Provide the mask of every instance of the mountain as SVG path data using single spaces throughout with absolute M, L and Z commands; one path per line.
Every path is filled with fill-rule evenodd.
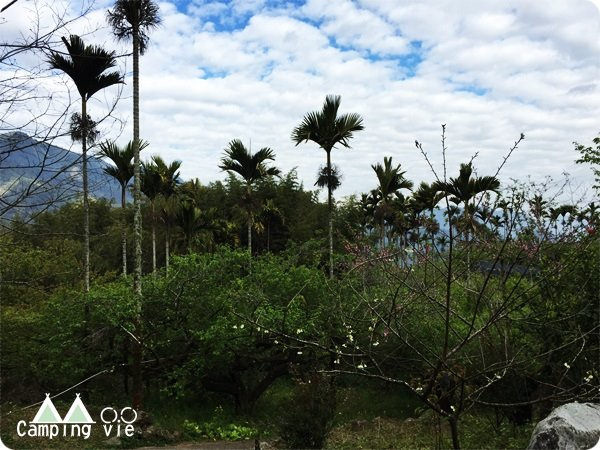
M 41 141 L 36 140 L 21 132 L 0 134 L 0 217 L 9 217 L 17 213 L 22 216 L 26 216 L 33 212 L 50 207 L 57 207 L 80 196 L 82 189 L 81 164 L 81 154 Z M 88 172 L 91 197 L 120 201 L 120 186 L 115 180 L 104 173 L 103 169 L 108 164 L 94 156 L 88 156 Z

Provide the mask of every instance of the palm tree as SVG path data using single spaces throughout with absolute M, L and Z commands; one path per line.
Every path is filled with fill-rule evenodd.
M 183 199 L 178 204 L 175 217 L 177 223 L 183 231 L 185 238 L 186 248 L 189 254 L 192 249 L 191 245 L 194 234 L 200 229 L 202 228 L 203 220 L 201 209 L 195 206 L 194 202 L 188 199 Z
M 360 131 L 364 129 L 362 117 L 355 113 L 345 114 L 338 116 L 338 111 L 341 101 L 341 96 L 327 95 L 322 110 L 307 113 L 300 124 L 292 132 L 291 139 L 298 145 L 303 142 L 313 141 L 321 147 L 326 153 L 328 174 L 332 174 L 331 151 L 337 144 L 350 148 L 349 141 L 353 138 L 354 132 Z M 328 183 L 329 238 L 329 270 L 330 278 L 333 278 L 333 218 L 332 183 Z
M 143 164 L 143 168 L 141 180 L 141 190 L 151 202 L 152 228 L 152 250 L 153 274 L 156 270 L 156 202 L 160 196 L 169 197 L 175 193 L 175 189 L 179 181 L 179 169 L 181 165 L 181 161 L 174 161 L 167 165 L 165 161 L 159 156 L 153 156 L 151 162 L 147 164 Z M 166 244 L 166 262 L 168 259 L 168 241 Z
M 161 195 L 169 197 L 175 194 L 177 186 L 180 181 L 179 176 L 180 178 L 179 170 L 181 167 L 182 162 L 179 160 L 175 160 L 168 164 L 159 156 L 155 156 L 151 159 L 158 169 L 161 179 Z
M 412 189 L 413 183 L 404 177 L 405 171 L 401 171 L 401 165 L 393 166 L 392 157 L 384 157 L 384 164 L 378 163 L 371 166 L 377 177 L 378 181 L 378 185 L 376 189 L 378 201 L 377 213 L 379 217 L 380 222 L 381 244 L 382 248 L 385 247 L 385 219 L 392 214 L 391 202 L 393 198 L 401 195 L 400 190 L 405 189 Z
M 156 274 L 156 231 L 155 208 L 155 203 L 157 198 L 161 192 L 161 176 L 158 166 L 153 162 L 148 163 L 142 163 L 141 184 L 141 192 L 149 199 L 151 206 L 152 243 L 152 273 Z
M 142 265 L 142 235 L 141 212 L 141 185 L 140 174 L 141 170 L 139 124 L 139 56 L 144 54 L 149 40 L 148 32 L 159 25 L 160 19 L 157 5 L 151 0 L 116 0 L 114 8 L 108 11 L 108 21 L 118 39 L 131 39 L 133 46 L 133 131 L 134 153 L 134 184 L 133 188 L 134 206 L 134 238 L 135 256 L 134 279 L 134 292 L 137 298 L 135 328 L 139 330 L 139 315 L 141 311 L 141 305 L 142 291 L 141 287 Z M 142 377 L 141 372 L 142 350 L 141 343 L 137 339 L 134 343 L 133 380 L 133 407 L 140 408 L 142 400 Z
M 473 215 L 478 205 L 469 203 L 473 200 L 480 194 L 486 192 L 499 192 L 500 182 L 495 176 L 472 176 L 473 172 L 472 163 L 467 164 L 461 164 L 458 177 L 452 178 L 448 181 L 437 181 L 433 183 L 433 189 L 442 194 L 442 198 L 449 196 L 449 200 L 457 206 L 462 204 L 463 208 L 463 216 L 465 227 L 465 240 L 467 244 L 466 254 L 467 258 L 467 283 L 470 278 L 471 255 L 469 243 L 471 230 L 475 231 L 475 224 L 473 220 Z M 452 226 L 452 220 L 450 215 L 450 226 Z
M 365 236 L 371 233 L 371 230 L 375 229 L 374 222 L 376 213 L 376 209 L 378 201 L 377 191 L 373 190 L 368 194 L 362 193 L 359 204 L 361 215 L 361 225 Z
M 170 261 L 170 243 L 171 235 L 170 237 L 171 229 L 176 225 L 177 197 L 173 195 L 167 197 L 163 195 L 161 198 L 160 207 L 160 218 L 165 226 L 165 269 L 168 274 Z
M 454 204 L 463 206 L 463 215 L 466 226 L 466 241 L 469 242 L 469 231 L 474 228 L 471 212 L 475 210 L 475 204 L 471 205 L 471 201 L 475 199 L 478 195 L 484 192 L 493 192 L 498 193 L 500 185 L 500 181 L 494 176 L 472 176 L 473 172 L 472 163 L 460 164 L 459 176 L 455 178 L 450 178 L 448 182 L 440 181 L 434 182 L 432 186 L 436 191 L 442 194 L 442 198 L 446 196 L 450 196 L 449 200 Z
M 270 249 L 271 223 L 276 219 L 283 223 L 285 218 L 281 210 L 277 206 L 273 200 L 274 199 L 267 199 L 260 211 L 260 217 L 264 223 L 266 221 L 266 248 L 269 253 Z
M 273 176 L 279 176 L 280 170 L 274 167 L 269 167 L 266 161 L 273 161 L 275 157 L 273 150 L 267 147 L 261 149 L 253 155 L 244 145 L 239 139 L 233 139 L 224 151 L 225 155 L 221 160 L 220 169 L 231 174 L 235 173 L 242 177 L 245 182 L 246 187 L 245 198 L 242 199 L 246 208 L 247 218 L 248 249 L 251 255 L 252 249 L 253 200 L 252 189 L 255 183 L 268 177 Z
M 104 167 L 104 172 L 118 181 L 121 187 L 121 206 L 122 210 L 121 219 L 122 256 L 123 276 L 127 276 L 127 235 L 126 212 L 126 189 L 133 175 L 134 170 L 132 161 L 133 157 L 133 144 L 131 140 L 125 147 L 119 147 L 115 142 L 107 141 L 100 144 L 100 150 L 99 155 L 110 160 L 115 165 Z M 143 142 L 142 148 L 146 147 L 147 143 Z
M 427 210 L 429 213 L 429 220 L 426 222 L 429 227 L 429 231 L 433 231 L 436 227 L 436 223 L 434 213 L 435 208 L 437 204 L 443 196 L 437 192 L 435 187 L 425 182 L 421 182 L 419 186 L 414 192 L 411 200 L 413 208 L 418 215 L 423 211 Z M 435 245 L 434 232 L 430 235 L 432 246 Z
M 96 92 L 113 85 L 123 82 L 121 76 L 117 71 L 106 73 L 105 72 L 116 65 L 115 53 L 106 50 L 99 46 L 85 45 L 82 39 L 76 35 L 71 35 L 68 41 L 64 36 L 62 39 L 68 51 L 68 57 L 56 52 L 51 53 L 48 61 L 52 69 L 57 69 L 67 74 L 73 81 L 81 97 L 81 125 L 72 127 L 72 136 L 79 136 L 82 143 L 82 173 L 83 195 L 84 225 L 84 277 L 85 293 L 89 292 L 90 282 L 90 247 L 88 183 L 87 162 L 87 146 L 90 141 L 88 137 L 88 131 L 91 131 L 88 123 L 87 102 Z
M 161 216 L 166 227 L 165 240 L 165 268 L 168 273 L 169 262 L 170 242 L 170 228 L 173 221 L 170 220 L 169 213 L 172 209 L 170 206 L 170 199 L 176 192 L 176 188 L 180 181 L 179 176 L 179 172 L 182 162 L 178 160 L 174 161 L 167 165 L 162 158 L 155 156 L 153 159 L 154 164 L 156 165 L 160 174 L 161 181 L 160 188 L 160 194 L 163 201 L 163 207 L 161 210 Z

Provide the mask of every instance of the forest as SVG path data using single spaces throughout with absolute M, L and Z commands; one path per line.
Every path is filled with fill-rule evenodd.
M 94 418 L 107 406 L 136 409 L 135 434 L 108 439 L 94 427 L 89 439 L 65 437 L 43 442 L 45 448 L 129 448 L 178 445 L 216 441 L 224 448 L 482 448 L 525 448 L 535 425 L 555 407 L 572 401 L 599 402 L 600 302 L 599 188 L 600 136 L 567 149 L 573 160 L 593 170 L 597 184 L 588 193 L 566 196 L 571 181 L 506 180 L 501 170 L 526 139 L 521 133 L 498 158 L 497 167 L 479 166 L 477 156 L 465 161 L 450 161 L 446 125 L 441 125 L 440 156 L 417 141 L 405 151 L 419 154 L 431 168 L 429 180 L 415 180 L 399 151 L 363 168 L 372 190 L 358 195 L 338 196 L 336 190 L 348 181 L 335 161 L 338 152 L 352 151 L 353 138 L 369 132 L 368 117 L 345 110 L 339 94 L 315 99 L 315 110 L 307 112 L 288 133 L 297 153 L 319 152 L 324 164 L 315 168 L 315 183 L 304 184 L 295 170 L 284 172 L 279 167 L 275 148 L 256 149 L 231 135 L 213 164 L 227 179 L 209 182 L 181 177 L 186 160 L 164 160 L 139 133 L 139 63 L 160 20 L 159 8 L 152 0 L 116 1 L 107 18 L 116 38 L 131 43 L 134 87 L 132 100 L 133 118 L 131 140 L 125 145 L 97 136 L 98 119 L 88 101 L 104 89 L 124 82 L 116 67 L 115 52 L 75 35 L 61 36 L 60 47 L 48 52 L 45 68 L 64 75 L 79 100 L 78 111 L 69 111 L 69 135 L 83 155 L 73 165 L 82 171 L 77 195 L 68 200 L 18 208 L 41 184 L 36 180 L 3 192 L 0 199 L 1 439 L 10 448 L 40 448 L 39 438 L 18 435 L 16 422 L 32 419 L 47 393 L 63 415 L 77 392 Z M 103 160 L 103 173 L 119 187 L 118 201 L 94 196 L 87 177 L 90 159 Z M 10 138 L 0 150 L 0 173 L 4 158 L 25 150 Z M 42 191 L 58 189 L 49 182 Z

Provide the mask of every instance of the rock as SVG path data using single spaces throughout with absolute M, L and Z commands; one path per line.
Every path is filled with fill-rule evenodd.
M 552 450 L 557 449 L 566 450 L 589 449 L 595 446 L 600 439 L 600 404 L 572 402 L 561 406 L 553 410 L 548 417 L 538 423 L 533 432 L 529 445 L 528 450 Z

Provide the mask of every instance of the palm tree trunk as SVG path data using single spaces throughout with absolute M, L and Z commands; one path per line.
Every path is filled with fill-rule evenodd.
M 133 287 L 136 300 L 136 308 L 134 320 L 134 331 L 138 338 L 133 341 L 132 360 L 132 400 L 133 408 L 139 410 L 142 404 L 143 386 L 141 368 L 142 357 L 141 334 L 141 312 L 142 290 L 141 284 L 142 268 L 142 243 L 141 198 L 140 161 L 139 138 L 139 37 L 139 29 L 136 23 L 133 30 L 133 129 L 134 151 L 134 240 L 135 256 L 134 279 Z
M 328 219 L 329 223 L 328 222 L 329 254 L 329 273 L 330 279 L 333 279 L 333 210 L 332 193 L 330 180 L 329 179 L 327 184 L 328 190 L 328 211 L 329 215 Z M 327 157 L 327 171 L 329 178 L 331 175 L 331 157 L 330 155 L 331 149 L 326 151 Z
M 127 273 L 127 233 L 126 210 L 126 187 L 127 186 L 123 185 L 121 195 L 121 204 L 122 208 L 121 215 L 121 229 L 122 251 L 122 257 L 123 277 L 126 277 Z
M 380 221 L 380 236 L 381 246 L 381 250 L 383 250 L 385 246 L 385 218 L 382 214 L 382 217 Z
M 82 96 L 82 122 L 83 126 L 82 133 L 82 172 L 83 194 L 83 211 L 84 215 L 83 219 L 84 225 L 84 289 L 87 294 L 90 289 L 90 237 L 89 216 L 88 181 L 87 158 L 87 108 L 86 99 Z M 86 318 L 89 312 L 86 305 Z
M 252 252 L 252 223 L 251 218 L 249 218 L 247 224 L 247 230 L 248 246 L 248 250 L 251 256 Z
M 470 240 L 471 242 L 470 235 L 471 217 L 468 211 L 469 206 L 468 199 L 465 203 L 465 209 L 466 227 L 465 238 L 466 242 L 467 262 L 466 281 L 467 287 L 469 286 L 471 266 L 471 250 L 470 245 L 471 247 Z
M 153 271 L 153 275 L 157 274 L 156 273 L 156 230 L 155 209 L 154 200 L 152 200 L 151 203 L 152 225 L 152 253 Z
M 267 252 L 270 252 L 270 218 L 267 223 Z
M 249 183 L 247 183 L 246 190 L 247 188 L 248 210 L 247 235 L 248 243 L 248 250 L 251 256 L 252 254 L 252 222 L 251 199 L 251 188 Z
M 169 268 L 169 264 L 170 240 L 170 228 L 168 224 L 166 225 L 165 246 L 165 264 L 166 272 L 168 275 Z

